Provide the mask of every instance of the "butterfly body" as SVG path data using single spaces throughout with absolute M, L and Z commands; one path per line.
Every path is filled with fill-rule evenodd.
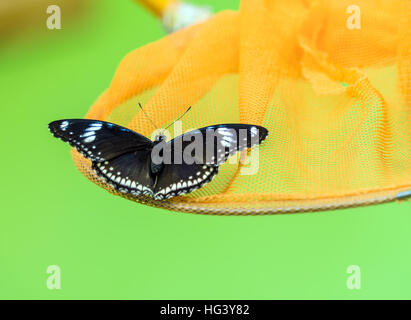
M 70 144 L 84 156 L 92 161 L 92 168 L 98 177 L 115 189 L 126 194 L 150 196 L 157 200 L 162 200 L 191 192 L 201 187 L 212 180 L 218 172 L 218 168 L 230 156 L 243 149 L 251 147 L 260 143 L 266 138 L 268 132 L 264 127 L 242 124 L 225 124 L 206 127 L 191 131 L 167 142 L 164 134 L 157 135 L 153 141 L 131 130 L 109 122 L 84 119 L 65 119 L 50 123 L 49 128 L 53 135 Z

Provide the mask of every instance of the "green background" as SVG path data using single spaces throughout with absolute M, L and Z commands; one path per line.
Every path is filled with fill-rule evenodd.
M 160 23 L 149 13 L 131 1 L 99 1 L 85 7 L 83 13 L 70 19 L 62 13 L 62 30 L 46 30 L 46 6 L 40 6 L 35 14 L 42 15 L 40 24 L 2 40 L 0 44 L 1 149 L 0 278 L 0 298 L 59 299 L 67 298 L 184 299 L 238 299 L 339 298 L 346 299 L 369 298 L 411 298 L 411 269 L 410 246 L 411 202 L 402 202 L 352 209 L 305 214 L 239 217 L 206 216 L 172 212 L 148 207 L 114 196 L 86 180 L 76 169 L 71 159 L 69 146 L 53 138 L 47 130 L 47 123 L 60 118 L 82 117 L 101 92 L 108 86 L 118 63 L 127 52 L 165 35 Z M 61 290 L 49 290 L 46 286 L 48 265 L 58 265 L 61 269 Z M 361 269 L 361 290 L 349 290 L 346 285 L 348 265 L 358 265 Z M 202 0 L 193 3 L 209 3 L 215 11 L 238 8 L 238 0 Z

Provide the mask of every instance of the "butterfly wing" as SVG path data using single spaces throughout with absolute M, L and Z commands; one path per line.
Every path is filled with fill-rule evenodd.
M 151 140 L 127 128 L 111 123 L 97 120 L 79 119 L 66 119 L 49 123 L 49 129 L 54 136 L 68 143 L 76 149 L 85 157 L 90 159 L 95 162 L 101 162 L 112 159 L 120 155 L 137 150 L 143 150 L 151 148 L 152 144 Z
M 165 164 L 160 174 L 157 178 L 157 182 L 154 191 L 154 198 L 157 200 L 164 200 L 176 196 L 189 193 L 203 186 L 212 180 L 218 172 L 218 166 L 214 166 L 195 164 L 188 165 L 182 164 Z
M 70 144 L 75 148 L 85 157 L 92 160 L 92 168 L 98 176 L 112 187 L 122 192 L 137 195 L 152 195 L 152 189 L 154 184 L 154 180 L 150 173 L 150 157 L 152 146 L 152 141 L 145 137 L 131 130 L 118 125 L 102 121 L 83 119 L 66 119 L 53 122 L 49 124 L 49 128 L 53 135 Z
M 163 169 L 157 178 L 154 194 L 156 199 L 164 199 L 191 192 L 196 189 L 211 181 L 218 172 L 218 167 L 226 161 L 228 157 L 244 149 L 252 147 L 261 143 L 268 136 L 268 130 L 260 126 L 244 124 L 220 124 L 206 127 L 191 131 L 179 136 L 167 143 L 166 151 L 172 154 L 172 159 L 170 163 L 165 162 Z
M 189 159 L 190 155 L 197 163 L 201 163 L 218 166 L 225 162 L 227 158 L 244 149 L 250 148 L 261 143 L 268 136 L 268 130 L 262 126 L 243 124 L 221 124 L 206 127 L 191 131 L 177 137 L 169 142 L 174 150 L 183 150 L 185 156 Z
M 113 188 L 123 193 L 130 193 L 134 195 L 148 195 L 153 196 L 154 177 L 150 173 L 150 168 L 151 162 L 150 158 L 151 150 L 145 150 L 143 151 L 128 152 L 110 160 L 107 160 L 103 162 L 93 162 L 92 167 L 96 173 L 100 177 Z

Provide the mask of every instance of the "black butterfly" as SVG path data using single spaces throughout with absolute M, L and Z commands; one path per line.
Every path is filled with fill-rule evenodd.
M 210 126 L 195 130 L 179 136 L 169 142 L 165 141 L 165 136 L 161 134 L 156 136 L 155 141 L 151 141 L 146 137 L 124 127 L 111 123 L 103 121 L 83 119 L 66 119 L 49 123 L 49 128 L 52 134 L 76 148 L 82 155 L 92 161 L 92 167 L 96 174 L 113 188 L 121 192 L 136 195 L 148 195 L 157 200 L 163 200 L 179 195 L 189 193 L 211 181 L 218 172 L 219 166 L 226 161 L 228 157 L 245 148 L 249 148 L 262 142 L 268 134 L 268 130 L 260 126 L 244 124 L 223 124 Z M 195 151 L 203 148 L 212 152 L 193 152 L 193 145 L 199 147 Z M 212 139 L 208 139 L 212 132 Z

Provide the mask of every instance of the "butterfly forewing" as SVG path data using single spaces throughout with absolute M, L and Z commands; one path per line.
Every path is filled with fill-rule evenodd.
M 49 129 L 55 137 L 59 138 L 68 143 L 78 150 L 81 154 L 95 162 L 100 162 L 112 159 L 125 153 L 137 150 L 144 150 L 150 148 L 152 144 L 151 140 L 133 131 L 123 127 L 107 122 L 95 120 L 81 119 L 68 119 L 51 122 L 49 125 Z
M 240 124 L 222 124 L 220 125 L 214 125 L 191 131 L 177 137 L 168 143 L 172 144 L 173 154 L 178 150 L 177 154 L 183 153 L 183 158 L 185 158 L 190 162 L 190 156 L 196 163 L 214 165 L 219 166 L 225 162 L 227 158 L 244 149 L 252 147 L 261 143 L 268 135 L 268 131 L 263 127 L 254 125 Z

